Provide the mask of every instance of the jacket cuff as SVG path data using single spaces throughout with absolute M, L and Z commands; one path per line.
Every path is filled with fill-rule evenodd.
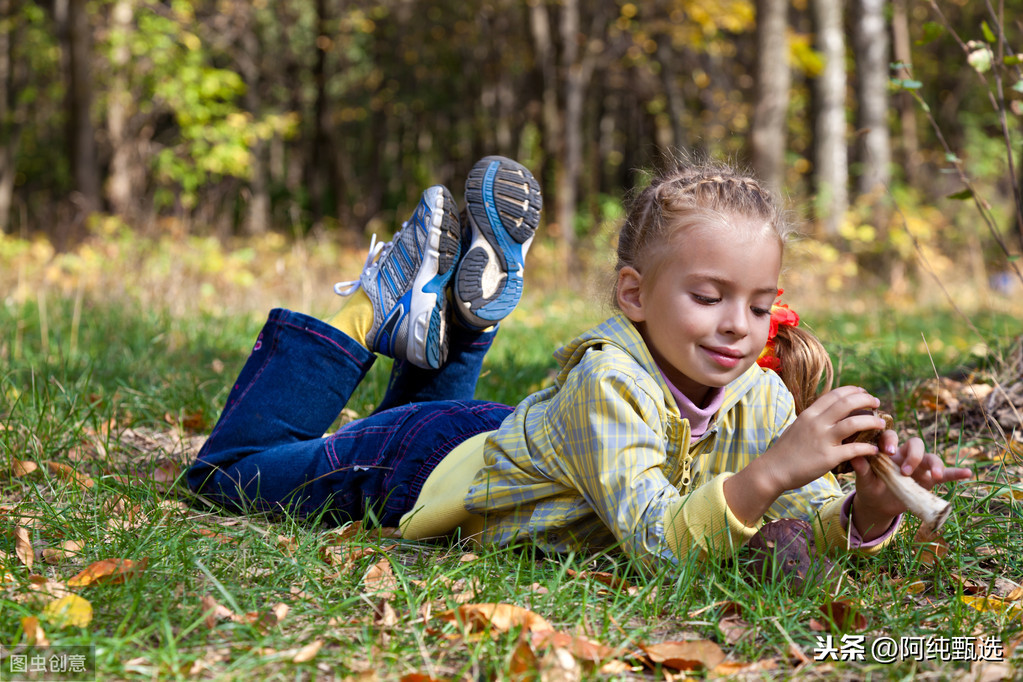
M 818 547 L 831 551 L 855 551 L 860 554 L 869 555 L 877 554 L 892 541 L 901 523 L 902 516 L 897 517 L 883 536 L 869 542 L 863 541 L 851 520 L 851 505 L 854 492 L 846 496 L 832 500 L 822 507 L 814 524 L 815 534 Z
M 682 561 L 696 548 L 702 556 L 724 557 L 732 555 L 754 535 L 763 523 L 763 519 L 759 519 L 754 526 L 747 526 L 734 515 L 728 506 L 724 496 L 723 483 L 733 474 L 722 473 L 679 500 L 669 505 L 664 517 L 665 538 L 668 548 Z

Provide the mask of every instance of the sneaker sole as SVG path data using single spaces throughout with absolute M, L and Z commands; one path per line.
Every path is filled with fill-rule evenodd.
M 449 191 L 441 185 L 427 189 L 421 201 L 425 206 L 416 210 L 428 212 L 427 239 L 426 249 L 409 290 L 399 299 L 389 312 L 376 335 L 374 349 L 396 358 L 404 359 L 419 367 L 438 369 L 446 360 L 448 344 L 445 288 L 453 275 L 460 250 L 460 227 L 454 209 L 455 203 Z
M 522 294 L 524 259 L 539 223 L 542 200 L 539 185 L 531 173 L 523 166 L 504 157 L 485 157 L 472 168 L 466 183 L 465 197 L 472 234 L 469 248 L 460 261 L 453 288 L 455 304 L 462 319 L 475 327 L 484 328 L 494 325 L 509 314 L 517 306 Z

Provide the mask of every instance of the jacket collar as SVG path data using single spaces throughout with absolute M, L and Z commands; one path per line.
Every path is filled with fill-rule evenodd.
M 606 345 L 613 345 L 632 357 L 662 390 L 666 406 L 673 413 L 680 416 L 680 411 L 663 376 L 636 327 L 624 314 L 619 313 L 585 332 L 558 350 L 553 357 L 562 366 L 556 381 L 559 387 L 563 384 L 569 372 L 578 364 L 587 349 Z M 738 403 L 763 377 L 765 370 L 755 364 L 725 387 L 723 403 L 717 415 L 724 414 Z M 710 424 L 712 428 L 717 419 Z

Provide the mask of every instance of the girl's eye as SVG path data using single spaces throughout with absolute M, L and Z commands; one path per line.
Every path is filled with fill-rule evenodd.
M 697 294 L 693 293 L 692 296 L 694 300 L 698 303 L 702 305 L 714 305 L 722 300 L 719 298 Z
M 753 307 L 752 310 L 755 316 L 760 317 L 769 316 L 771 312 L 770 309 L 766 309 L 757 307 Z

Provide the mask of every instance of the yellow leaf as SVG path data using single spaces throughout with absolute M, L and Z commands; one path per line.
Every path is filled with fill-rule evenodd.
M 70 594 L 59 599 L 50 602 L 43 608 L 43 614 L 48 620 L 59 628 L 69 625 L 77 627 L 87 627 L 92 620 L 93 610 L 89 601 L 75 594 Z
M 1023 605 L 1008 601 L 996 596 L 979 597 L 966 595 L 961 595 L 961 600 L 968 605 L 981 612 L 993 612 L 1014 617 L 1023 614 Z

